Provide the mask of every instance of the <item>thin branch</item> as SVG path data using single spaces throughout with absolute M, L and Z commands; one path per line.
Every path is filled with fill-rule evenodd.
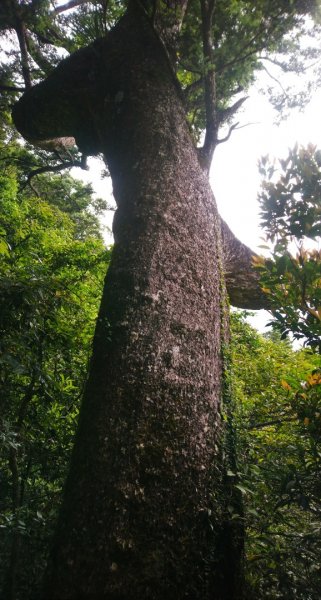
M 239 54 L 238 57 L 224 64 L 220 67 L 217 68 L 217 72 L 218 74 L 222 74 L 226 69 L 239 63 L 243 62 L 249 58 L 256 55 L 259 49 L 255 48 L 254 49 L 250 51 L 246 54 L 242 56 L 243 55 Z
M 217 144 L 220 144 L 226 142 L 230 137 L 232 133 L 235 129 L 238 129 L 239 122 L 237 122 L 230 127 L 228 132 L 226 136 L 222 138 L 218 138 L 217 140 Z
M 23 398 L 19 408 L 18 416 L 16 426 L 18 433 L 20 433 L 22 428 L 28 406 L 33 398 L 34 394 L 36 379 L 36 372 L 34 369 L 32 373 L 31 379 L 27 387 L 24 398 Z
M 40 50 L 31 38 L 30 38 L 28 42 L 28 46 L 29 54 L 33 60 L 44 73 L 47 74 L 52 70 L 52 65 L 44 56 Z
M 259 59 L 262 60 L 269 62 L 275 66 L 279 67 L 279 68 L 285 72 L 289 71 L 286 65 L 283 63 L 277 60 L 267 56 L 259 56 Z M 291 72 L 295 71 L 295 69 L 291 70 Z
M 255 55 L 259 51 L 265 49 L 265 44 L 260 43 L 261 47 L 256 47 L 252 50 L 243 56 L 241 55 L 245 50 L 253 45 L 259 38 L 261 34 L 266 32 L 264 21 L 261 27 L 256 33 L 243 47 L 238 53 L 238 57 L 226 63 L 219 69 L 216 70 L 219 74 L 227 68 L 245 60 L 251 56 Z M 284 11 L 282 7 L 276 16 L 273 17 L 273 25 L 267 33 L 270 35 L 278 26 L 280 17 L 282 17 Z
M 174 65 L 176 63 L 177 55 L 177 47 L 178 35 L 181 29 L 187 6 L 189 0 L 167 0 L 166 4 L 166 11 L 159 0 L 149 0 L 149 2 L 145 2 L 140 0 L 136 0 L 147 14 L 145 5 L 152 4 L 152 9 L 151 22 L 154 28 L 158 33 Z
M 47 27 L 46 31 L 48 32 L 45 36 L 43 32 L 42 32 L 38 30 L 36 26 L 33 26 L 33 32 L 41 43 L 47 44 L 50 45 L 60 45 L 56 43 L 58 42 L 63 43 L 66 41 L 64 37 L 57 32 L 53 27 Z M 50 36 L 52 37 L 48 37 L 48 34 Z
M 217 140 L 217 144 L 223 143 L 227 141 L 230 137 L 233 131 L 235 130 L 239 130 L 252 125 L 257 125 L 260 123 L 258 122 L 251 122 L 241 125 L 240 126 L 238 122 L 231 126 L 227 135 L 223 138 Z
M 21 87 L 9 86 L 0 84 L 0 91 L 17 92 L 25 92 L 26 90 L 26 88 L 25 87 Z
M 186 64 L 181 61 L 179 61 L 179 66 L 184 70 L 197 75 L 201 77 L 202 75 L 202 71 Z
M 268 56 L 262 56 L 262 55 L 258 57 L 260 60 L 269 62 L 280 69 L 285 73 L 297 73 L 297 69 L 295 66 L 291 67 L 288 63 L 282 63 L 282 62 L 272 58 Z M 314 62 L 309 64 L 310 65 L 304 65 L 302 72 L 306 73 L 309 69 L 313 68 L 320 63 L 320 58 L 317 58 Z
M 211 16 L 211 21 L 213 18 L 213 16 L 216 4 L 216 0 L 208 0 L 208 9 L 209 13 Z
M 21 477 L 20 486 L 20 503 L 21 507 L 24 503 L 24 500 L 26 483 L 30 473 L 32 464 L 32 453 L 33 452 L 29 451 L 29 454 L 26 467 L 25 472 Z
M 244 123 L 243 125 L 239 125 L 237 128 L 238 130 L 241 129 L 254 125 L 256 125 L 260 124 L 260 121 L 255 121 L 257 122 L 252 122 Z
M 286 418 L 280 418 L 268 421 L 247 426 L 246 430 L 247 429 L 250 430 L 257 429 L 261 429 L 263 428 L 272 426 L 282 424 L 286 422 L 291 422 L 296 421 L 299 419 L 296 417 L 288 417 Z
M 40 195 L 38 191 L 33 185 L 31 182 L 31 181 L 28 182 L 30 189 L 31 187 L 32 192 L 34 193 L 36 197 L 40 198 Z
M 270 78 L 276 82 L 278 84 L 286 98 L 288 98 L 288 95 L 286 91 L 279 80 L 270 73 L 267 68 L 263 65 L 262 66 L 264 70 Z
M 102 16 L 103 26 L 105 34 L 107 34 L 108 29 L 107 26 L 107 13 L 109 6 L 109 0 L 102 0 Z
M 41 174 L 53 172 L 59 172 L 65 169 L 74 167 L 78 167 L 86 170 L 87 168 L 86 159 L 83 154 L 81 161 L 77 161 L 69 160 L 71 161 L 66 161 L 57 165 L 51 165 L 53 166 L 48 165 L 40 167 L 30 172 L 27 178 L 27 180 L 23 187 L 23 190 L 28 184 L 35 194 L 39 197 L 39 194 L 36 189 L 32 186 L 31 182 L 33 178 Z
M 82 5 L 88 2 L 88 0 L 70 0 L 70 1 L 63 5 L 59 6 L 54 9 L 53 14 L 57 15 L 81 5 Z

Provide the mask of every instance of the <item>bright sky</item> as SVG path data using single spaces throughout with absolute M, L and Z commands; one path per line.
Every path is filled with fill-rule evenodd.
M 257 163 L 260 157 L 267 154 L 279 158 L 287 155 L 288 148 L 293 147 L 296 142 L 305 145 L 311 142 L 321 148 L 321 120 L 320 116 L 321 90 L 314 95 L 312 100 L 303 112 L 293 111 L 290 117 L 279 126 L 275 124 L 275 114 L 267 99 L 258 92 L 258 85 L 254 85 L 244 106 L 243 112 L 237 117 L 241 125 L 248 123 L 253 124 L 234 131 L 228 141 L 218 146 L 213 161 L 210 177 L 211 184 L 215 194 L 220 214 L 227 222 L 237 237 L 260 254 L 259 244 L 262 244 L 262 232 L 259 226 L 259 211 L 257 196 L 260 185 L 260 176 L 258 172 Z M 110 181 L 101 179 L 97 168 L 93 168 L 87 173 L 75 169 L 73 174 L 92 182 L 96 192 L 103 197 L 110 197 L 111 189 Z M 252 324 L 263 331 L 269 315 L 263 311 L 258 311 L 257 316 L 251 320 Z M 113 213 L 109 213 L 105 222 L 111 227 Z M 112 240 L 107 235 L 106 240 Z
M 293 147 L 296 142 L 305 146 L 310 142 L 321 148 L 321 120 L 320 116 L 321 90 L 315 94 L 312 100 L 303 112 L 294 111 L 288 119 L 278 126 L 273 123 L 275 116 L 267 99 L 258 94 L 254 88 L 241 117 L 242 123 L 251 122 L 255 124 L 233 132 L 232 137 L 225 143 L 218 146 L 213 162 L 211 173 L 211 182 L 216 198 L 221 216 L 226 220 L 233 231 L 242 241 L 257 251 L 262 233 L 259 227 L 259 222 L 257 196 L 261 180 L 257 166 L 258 159 L 262 156 L 268 154 L 277 158 L 286 156 L 289 148 Z
M 258 170 L 257 163 L 260 157 L 267 154 L 277 158 L 284 157 L 288 155 L 288 149 L 294 146 L 296 142 L 302 145 L 312 143 L 321 148 L 321 120 L 320 116 L 321 96 L 321 90 L 314 95 L 311 101 L 302 112 L 295 110 L 290 117 L 278 126 L 274 123 L 275 115 L 267 99 L 257 92 L 254 86 L 245 108 L 242 117 L 242 123 L 250 122 L 255 124 L 235 131 L 227 142 L 218 147 L 213 163 L 211 173 L 211 182 L 216 198 L 220 214 L 227 222 L 237 237 L 258 253 L 262 252 L 259 247 L 263 233 L 260 227 L 259 208 L 257 198 L 261 180 Z M 248 319 L 252 325 L 263 332 L 267 331 L 265 327 L 270 318 L 268 313 L 264 311 L 257 311 L 256 316 Z
M 275 114 L 269 104 L 268 100 L 264 97 L 253 87 L 244 109 L 238 117 L 240 124 L 254 123 L 234 131 L 228 141 L 218 146 L 213 161 L 210 177 L 211 184 L 216 198 L 220 214 L 226 220 L 233 231 L 241 240 L 255 250 L 259 251 L 262 233 L 259 226 L 257 195 L 261 181 L 257 166 L 257 162 L 262 155 L 269 154 L 273 157 L 279 158 L 287 155 L 288 148 L 293 147 L 296 142 L 305 145 L 311 142 L 321 148 L 321 119 L 320 115 L 321 97 L 321 90 L 315 94 L 308 106 L 301 112 L 295 110 L 287 120 L 278 125 L 274 124 Z M 108 179 L 100 179 L 100 163 L 94 159 L 89 159 L 90 169 L 87 173 L 78 169 L 73 169 L 73 175 L 83 178 L 87 181 L 91 181 L 97 194 L 110 199 L 111 183 Z M 111 225 L 113 213 L 106 216 L 106 222 Z

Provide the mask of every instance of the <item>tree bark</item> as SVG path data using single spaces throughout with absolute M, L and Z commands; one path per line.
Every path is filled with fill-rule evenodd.
M 223 357 L 226 340 L 226 298 L 222 263 L 220 222 L 212 192 L 200 166 L 187 126 L 183 106 L 166 54 L 147 18 L 132 7 L 106 39 L 64 61 L 57 71 L 18 104 L 14 113 L 16 124 L 29 139 L 44 139 L 61 135 L 74 136 L 83 152 L 103 152 L 112 177 L 117 209 L 114 221 L 115 247 L 107 276 L 94 341 L 92 362 L 84 396 L 68 480 L 43 595 L 44 600 L 184 600 L 235 600 L 242 597 L 239 575 L 243 541 L 228 523 L 226 507 L 234 492 L 225 485 L 226 450 L 223 422 Z M 59 99 L 61 110 L 55 108 L 52 93 Z
M 257 255 L 247 246 L 238 240 L 225 222 L 221 218 L 221 232 L 222 242 L 224 271 L 226 287 L 231 305 L 240 308 L 252 310 L 269 309 L 270 305 L 269 297 L 263 291 L 260 282 L 260 272 L 254 266 L 254 259 Z

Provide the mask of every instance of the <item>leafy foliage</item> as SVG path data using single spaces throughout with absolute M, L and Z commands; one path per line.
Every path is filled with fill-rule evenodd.
M 247 597 L 273 600 L 278 598 L 318 600 L 319 596 L 320 577 L 321 495 L 320 467 L 321 451 L 321 382 L 318 357 L 305 350 L 294 351 L 287 341 L 277 340 L 275 336 L 263 337 L 247 324 L 242 313 L 232 314 L 233 338 L 234 390 L 237 402 L 236 418 L 238 431 L 239 472 L 232 475 L 243 492 L 245 507 L 246 545 L 246 572 L 249 587 Z
M 255 79 L 255 72 L 263 70 L 268 59 L 278 64 L 279 70 L 278 76 L 284 72 L 290 71 L 298 73 L 305 69 L 300 39 L 306 27 L 304 16 L 308 13 L 317 18 L 315 3 L 283 2 L 281 7 L 280 2 L 270 1 L 251 2 L 245 1 L 215 2 L 213 16 L 212 38 L 213 50 L 213 64 L 207 62 L 204 58 L 202 43 L 199 32 L 201 26 L 200 3 L 196 0 L 189 2 L 179 46 L 178 76 L 188 97 L 190 121 L 198 137 L 204 128 L 205 122 L 204 76 L 209 69 L 215 71 L 216 117 L 218 125 L 230 124 L 236 112 L 241 105 L 240 100 L 246 98 L 246 92 Z M 291 96 L 294 105 L 293 93 L 284 93 L 281 98 L 278 94 L 277 108 L 279 112 Z M 317 59 L 312 42 L 305 47 L 305 60 L 312 58 Z M 296 99 L 296 104 L 304 105 L 304 94 Z M 272 96 L 271 84 L 268 93 Z M 317 33 L 316 25 L 312 35 Z
M 285 72 L 301 74 L 306 70 L 307 61 L 318 63 L 320 54 L 315 39 L 319 31 L 319 4 L 314 0 L 307 1 L 297 0 L 279 3 L 275 0 L 214 2 L 210 21 L 204 22 L 200 0 L 189 0 L 180 32 L 175 42 L 172 64 L 184 92 L 187 115 L 195 138 L 199 141 L 209 118 L 206 93 L 206 78 L 209 73 L 213 74 L 215 83 L 212 93 L 214 101 L 212 108 L 216 132 L 225 124 L 230 125 L 237 111 L 246 99 L 246 92 L 254 79 L 256 71 L 263 69 L 269 74 L 266 64 L 272 62 L 278 70 L 277 77 Z M 14 88 L 28 87 L 48 74 L 62 56 L 77 49 L 106 34 L 125 11 L 127 3 L 106 0 L 86 1 L 78 0 L 72 10 L 52 6 L 47 0 L 32 0 L 27 3 L 21 3 L 17 0 L 4 0 L 0 10 L 0 32 L 3 40 L 10 44 L 8 51 L 3 52 L 1 87 L 12 95 Z M 275 92 L 275 75 L 271 75 L 267 93 L 279 111 L 289 104 L 302 106 L 310 96 L 312 83 L 303 87 L 296 97 L 288 88 L 280 95 Z M 142 3 L 153 22 L 157 22 L 157 15 L 163 15 L 170 10 L 168 3 L 147 1 Z M 201 32 L 203 27 L 208 28 L 209 41 L 212 49 L 209 57 L 204 50 L 204 39 Z M 313 24 L 309 28 L 307 16 Z M 317 83 L 318 73 L 312 79 Z M 204 2 L 209 10 L 211 4 Z M 3 101 L 8 100 L 5 92 Z
M 260 170 L 265 178 L 259 197 L 262 211 L 262 224 L 265 229 L 267 241 L 271 243 L 271 259 L 257 258 L 256 265 L 260 270 L 262 283 L 271 300 L 271 311 L 274 318 L 272 322 L 273 327 L 281 332 L 283 337 L 291 333 L 295 339 L 303 339 L 308 346 L 321 350 L 321 254 L 318 244 L 321 232 L 321 152 L 311 145 L 306 148 L 295 146 L 286 159 L 272 162 L 266 156 L 261 160 Z M 308 238 L 316 244 L 311 248 L 306 247 Z
M 21 191 L 20 182 L 27 159 L 33 160 L 26 150 L 14 145 L 1 153 L 11 152 L 11 161 L 6 162 L 0 180 L 1 219 L 0 300 L 1 355 L 0 362 L 1 412 L 0 454 L 1 476 L 0 516 L 3 589 L 3 597 L 35 598 L 37 584 L 42 571 L 53 521 L 56 515 L 77 419 L 79 401 L 86 376 L 94 325 L 109 253 L 104 247 L 97 224 L 88 209 L 92 200 L 90 190 L 70 177 L 62 182 L 60 176 L 43 176 L 41 183 L 44 194 L 36 197 L 26 188 Z
M 240 443 L 243 462 L 241 479 L 250 493 L 246 497 L 247 549 L 247 570 L 250 587 L 249 595 L 262 598 L 292 598 L 318 600 L 320 585 L 319 553 L 321 529 L 321 491 L 320 470 L 321 448 L 321 378 L 319 357 L 321 337 L 320 316 L 321 255 L 318 246 L 321 228 L 321 205 L 320 182 L 321 153 L 311 145 L 306 148 L 295 146 L 284 160 L 272 161 L 265 157 L 261 160 L 260 170 L 265 179 L 260 194 L 262 221 L 269 244 L 270 257 L 256 259 L 264 289 L 270 299 L 273 331 L 269 339 L 263 339 L 242 322 L 242 317 L 234 317 L 236 339 L 241 341 L 242 355 L 238 345 L 234 345 L 236 388 L 239 399 L 238 417 L 240 425 Z M 304 341 L 312 350 L 295 352 L 286 339 L 288 335 Z M 276 332 L 281 333 L 281 342 L 277 339 Z

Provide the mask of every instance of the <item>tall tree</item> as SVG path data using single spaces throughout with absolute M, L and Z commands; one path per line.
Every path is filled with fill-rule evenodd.
M 226 505 L 240 501 L 226 479 L 226 469 L 233 460 L 233 439 L 225 425 L 228 395 L 224 379 L 228 330 L 224 270 L 231 302 L 244 307 L 260 308 L 266 303 L 251 265 L 252 252 L 238 241 L 220 220 L 207 178 L 221 123 L 228 122 L 245 99 L 237 96 L 249 85 L 261 53 L 285 42 L 284 34 L 300 23 L 300 16 L 314 7 L 300 2 L 283 3 L 282 12 L 277 1 L 236 3 L 171 1 L 164 3 L 133 1 L 111 14 L 116 25 L 103 37 L 64 60 L 44 81 L 28 90 L 14 108 L 13 117 L 18 130 L 33 144 L 61 146 L 63 138 L 74 138 L 83 155 L 103 153 L 111 174 L 117 207 L 113 228 L 115 243 L 95 333 L 92 359 L 64 499 L 44 591 L 45 600 L 90 598 L 127 599 L 199 598 L 219 600 L 241 598 L 242 531 L 230 520 Z M 203 126 L 206 130 L 203 147 L 194 147 Z

